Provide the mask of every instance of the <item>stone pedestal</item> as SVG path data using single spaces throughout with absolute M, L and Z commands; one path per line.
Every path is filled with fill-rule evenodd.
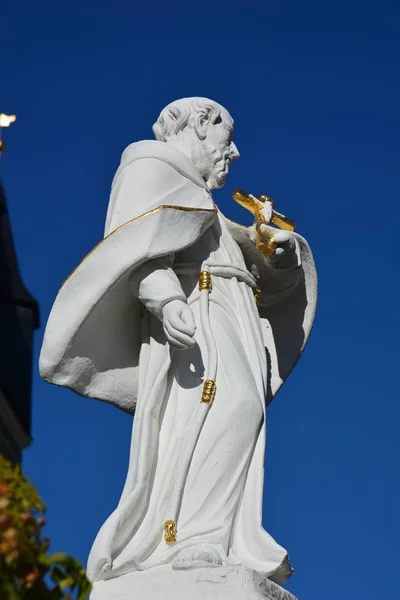
M 190 570 L 174 570 L 168 565 L 130 574 L 106 581 L 98 582 L 94 586 L 89 600 L 266 600 L 297 600 L 294 596 L 276 584 L 253 571 L 244 567 L 233 567 L 201 568 Z

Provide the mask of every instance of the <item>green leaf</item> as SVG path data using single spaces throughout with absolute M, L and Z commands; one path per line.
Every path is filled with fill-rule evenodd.
M 64 564 L 71 560 L 71 556 L 70 558 L 66 553 L 61 552 L 57 552 L 47 557 L 48 559 L 49 564 L 57 563 L 60 564 Z
M 65 579 L 66 575 L 63 569 L 61 569 L 58 565 L 54 565 L 51 569 L 50 574 L 51 577 L 54 582 L 58 584 Z
M 75 581 L 73 577 L 71 576 L 68 577 L 59 582 L 59 588 L 63 590 L 69 587 L 73 587 L 75 585 Z

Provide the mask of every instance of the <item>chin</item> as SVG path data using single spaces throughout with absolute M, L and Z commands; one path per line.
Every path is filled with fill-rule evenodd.
M 227 176 L 228 172 L 228 168 L 227 167 L 222 170 L 218 172 L 214 173 L 211 179 L 213 184 L 213 189 L 217 189 L 223 187 L 226 181 Z
M 228 173 L 228 172 L 227 168 L 226 170 L 218 174 L 217 175 L 216 179 L 218 186 L 218 187 L 222 187 L 225 184 Z
M 209 190 L 216 189 L 218 189 L 224 186 L 226 180 L 226 176 L 225 174 L 222 178 L 221 176 L 216 177 L 214 176 L 209 179 L 206 183 L 207 186 Z
M 220 188 L 224 186 L 229 169 L 229 164 L 225 161 L 222 165 L 222 161 L 218 161 L 211 172 L 210 177 L 206 180 L 206 184 L 209 190 L 216 189 Z M 219 166 L 221 168 L 215 168 Z

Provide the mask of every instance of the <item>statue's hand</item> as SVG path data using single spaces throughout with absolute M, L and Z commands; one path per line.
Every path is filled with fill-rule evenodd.
M 271 236 L 271 232 L 273 231 L 272 241 L 276 243 L 277 247 L 270 260 L 284 267 L 290 267 L 297 263 L 298 249 L 298 243 L 294 234 L 289 231 L 283 231 L 272 230 L 272 228 L 261 224 L 260 230 L 262 235 L 264 231 L 267 235 Z
M 164 305 L 162 312 L 164 331 L 168 341 L 172 347 L 182 350 L 192 348 L 196 343 L 193 337 L 196 329 L 193 314 L 189 306 L 181 300 L 173 300 Z

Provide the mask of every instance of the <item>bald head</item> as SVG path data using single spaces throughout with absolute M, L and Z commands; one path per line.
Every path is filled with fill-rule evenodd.
M 205 139 L 206 135 L 204 131 L 207 126 L 214 123 L 221 118 L 221 111 L 225 109 L 214 101 L 205 98 L 195 97 L 190 98 L 183 98 L 175 101 L 166 106 L 161 112 L 156 122 L 153 126 L 153 131 L 157 140 L 166 142 L 171 136 L 176 135 L 187 127 L 194 129 L 199 136 L 199 139 Z

